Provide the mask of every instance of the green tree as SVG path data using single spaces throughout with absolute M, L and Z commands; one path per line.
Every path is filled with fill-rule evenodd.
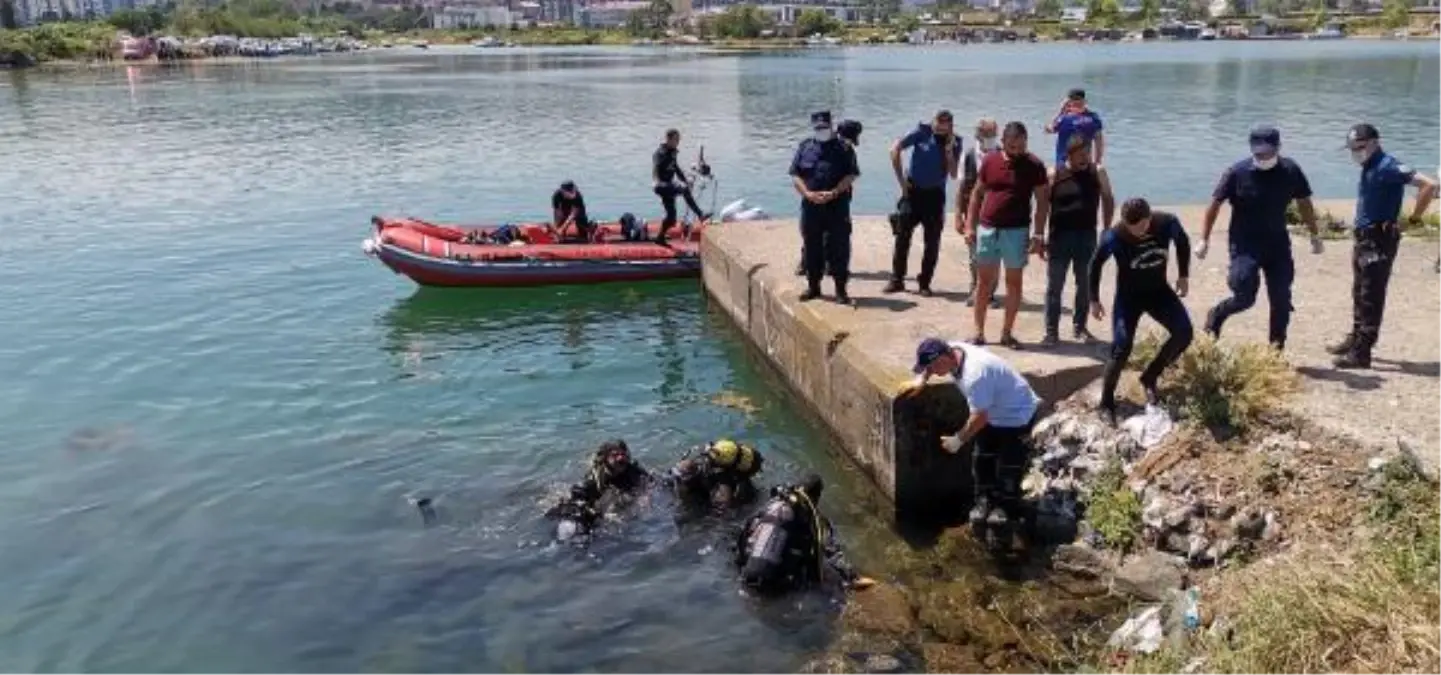
M 1036 15 L 1047 18 L 1054 18 L 1060 15 L 1062 11 L 1062 6 L 1060 0 L 1040 0 L 1036 7 Z
M 1248 13 L 1247 3 L 1246 0 L 1227 0 L 1227 14 L 1230 16 L 1242 16 Z
M 1313 4 L 1307 23 L 1312 30 L 1317 30 L 1325 26 L 1329 19 L 1329 14 L 1324 0 L 1316 0 Z
M 915 31 L 920 27 L 920 19 L 916 14 L 908 12 L 899 15 L 894 18 L 894 22 L 901 31 L 908 33 Z
M 1144 24 L 1148 26 L 1154 24 L 1159 17 L 1161 7 L 1160 0 L 1142 0 L 1140 7 L 1140 17 Z
M 1261 0 L 1258 4 L 1258 10 L 1262 15 L 1281 16 L 1286 10 L 1283 0 Z
M 797 35 L 808 36 L 816 34 L 829 34 L 841 30 L 840 22 L 829 15 L 825 10 L 818 8 L 809 8 L 802 11 L 796 19 L 795 28 Z
M 747 4 L 737 4 L 726 8 L 724 12 L 709 21 L 709 29 L 721 37 L 735 39 L 752 39 L 760 36 L 763 31 L 771 27 L 771 21 L 769 15 L 755 5 Z
M 1390 29 L 1399 29 L 1405 27 L 1409 24 L 1409 7 L 1405 0 L 1386 0 L 1383 6 L 1382 22 L 1384 26 Z
M 13 0 L 0 0 L 0 28 L 7 29 L 14 29 L 18 27 L 15 8 Z
M 111 14 L 106 21 L 113 26 L 137 36 L 148 35 L 161 27 L 164 22 L 156 22 L 151 13 L 144 10 L 130 9 L 122 9 Z

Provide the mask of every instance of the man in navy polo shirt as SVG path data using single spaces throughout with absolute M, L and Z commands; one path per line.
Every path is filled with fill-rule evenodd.
M 1333 364 L 1340 369 L 1369 368 L 1384 311 L 1388 283 L 1401 238 L 1400 216 L 1407 184 L 1418 188 L 1415 206 L 1408 218 L 1409 223 L 1419 222 L 1437 193 L 1437 180 L 1417 172 L 1381 148 L 1379 131 L 1372 125 L 1363 123 L 1353 126 L 1348 134 L 1346 147 L 1361 169 L 1354 226 L 1353 273 L 1353 328 L 1342 341 L 1326 348 L 1337 357 Z
M 1258 126 L 1249 133 L 1251 156 L 1236 163 L 1223 173 L 1203 220 L 1202 240 L 1197 250 L 1197 258 L 1204 260 L 1220 206 L 1225 202 L 1231 203 L 1231 216 L 1228 238 L 1230 261 L 1228 282 L 1232 295 L 1209 310 L 1205 330 L 1218 338 L 1227 319 L 1254 306 L 1263 273 L 1270 307 L 1269 342 L 1277 349 L 1284 349 L 1292 309 L 1292 291 L 1295 269 L 1285 211 L 1292 200 L 1296 200 L 1303 221 L 1310 233 L 1312 254 L 1320 254 L 1322 250 L 1308 181 L 1300 166 L 1290 158 L 1280 155 L 1280 134 L 1274 127 Z
M 947 198 L 946 187 L 948 179 L 956 177 L 961 151 L 961 141 L 954 132 L 953 116 L 949 111 L 943 110 L 936 114 L 932 124 L 919 124 L 917 128 L 893 144 L 890 155 L 902 198 L 908 200 L 913 217 L 910 222 L 902 223 L 896 232 L 891 279 L 883 292 L 892 293 L 903 290 L 912 235 L 917 220 L 923 229 L 923 251 L 920 274 L 916 278 L 921 296 L 928 297 L 932 294 L 930 286 L 938 259 Z M 902 171 L 901 153 L 909 148 L 910 153 L 908 170 Z

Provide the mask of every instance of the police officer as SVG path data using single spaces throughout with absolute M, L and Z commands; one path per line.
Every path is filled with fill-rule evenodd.
M 849 211 L 851 186 L 860 173 L 854 149 L 835 135 L 829 110 L 811 115 L 814 137 L 803 141 L 799 146 L 789 170 L 795 190 L 802 196 L 800 217 L 805 255 L 807 289 L 799 298 L 805 302 L 821 296 L 820 284 L 828 266 L 836 288 L 836 301 L 843 304 L 852 303 L 846 288 L 849 269 L 851 224 Z
M 921 123 L 911 132 L 895 141 L 890 150 L 891 161 L 901 192 L 901 198 L 910 209 L 911 217 L 898 219 L 896 226 L 891 279 L 883 292 L 892 293 L 903 291 L 914 226 L 919 223 L 923 229 L 923 252 L 920 272 L 917 276 L 918 292 L 923 298 L 932 296 L 930 285 L 938 259 L 945 217 L 947 179 L 956 178 L 961 154 L 961 143 L 954 132 L 954 121 L 951 111 L 942 110 L 937 112 L 931 124 Z M 903 171 L 902 152 L 910 150 L 909 166 Z
M 844 120 L 836 127 L 836 134 L 853 149 L 859 145 L 859 137 L 863 130 L 863 123 L 853 120 Z M 806 276 L 805 257 L 805 249 L 803 244 L 796 272 L 797 276 Z M 853 190 L 846 190 L 845 197 L 848 202 L 853 195 Z
M 1203 260 L 1208 252 L 1210 238 L 1222 203 L 1231 203 L 1231 216 L 1228 237 L 1230 260 L 1228 283 L 1232 294 L 1208 311 L 1205 330 L 1217 339 L 1227 318 L 1253 307 L 1263 273 L 1270 307 L 1269 342 L 1278 350 L 1284 348 L 1292 309 L 1291 300 L 1295 269 L 1286 217 L 1287 206 L 1295 200 L 1310 237 L 1312 254 L 1320 254 L 1323 249 L 1311 200 L 1312 191 L 1301 167 L 1289 157 L 1280 156 L 1280 131 L 1268 126 L 1258 126 L 1249 133 L 1251 156 L 1236 163 L 1223 173 L 1204 216 L 1201 240 L 1196 257 Z
M 1415 206 L 1408 218 L 1408 223 L 1419 223 L 1437 192 L 1437 183 L 1434 178 L 1420 174 L 1381 148 L 1379 131 L 1373 125 L 1362 123 L 1352 127 L 1348 133 L 1346 146 L 1361 169 L 1354 225 L 1353 274 L 1353 328 L 1341 342 L 1326 347 L 1336 358 L 1333 365 L 1342 369 L 1370 368 L 1373 349 L 1377 340 L 1385 306 L 1387 287 L 1401 237 L 1400 217 L 1407 184 L 1418 188 Z

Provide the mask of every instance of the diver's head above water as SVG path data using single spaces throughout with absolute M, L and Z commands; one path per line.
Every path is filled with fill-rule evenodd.
M 818 474 L 812 473 L 807 476 L 798 486 L 807 496 L 813 504 L 818 503 L 824 486 L 823 479 Z
M 597 454 L 599 459 L 606 469 L 611 472 L 623 471 L 630 465 L 632 460 L 628 447 L 622 439 L 613 439 L 602 444 Z

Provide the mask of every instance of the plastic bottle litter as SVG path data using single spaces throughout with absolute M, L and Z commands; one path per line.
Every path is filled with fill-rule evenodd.
M 1186 628 L 1192 631 L 1197 630 L 1201 625 L 1199 606 L 1200 595 L 1198 589 L 1193 587 L 1187 590 L 1185 595 L 1183 621 Z
M 1164 409 L 1157 406 L 1147 405 L 1144 411 L 1123 421 L 1121 426 L 1142 448 L 1149 449 L 1160 443 L 1174 429 L 1174 423 L 1169 414 Z

